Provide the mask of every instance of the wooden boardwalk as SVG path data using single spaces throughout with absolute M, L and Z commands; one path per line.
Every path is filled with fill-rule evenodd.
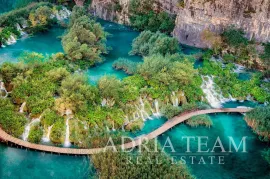
M 203 115 L 201 114 L 222 113 L 243 113 L 247 112 L 251 110 L 250 108 L 224 108 L 222 109 L 213 109 L 201 110 L 195 111 L 177 116 L 168 121 L 161 126 L 161 127 L 150 133 L 141 137 L 136 138 L 133 142 L 128 143 L 124 144 L 120 147 L 127 149 L 135 147 L 141 145 L 144 140 L 151 140 L 164 133 L 175 126 L 185 121 L 194 116 Z M 41 151 L 45 152 L 61 154 L 80 155 L 88 155 L 95 154 L 101 152 L 102 152 L 107 149 L 105 148 L 81 149 L 67 148 L 56 147 L 30 143 L 14 137 L 8 134 L 0 128 L 0 138 L 2 141 L 11 143 L 24 148 Z

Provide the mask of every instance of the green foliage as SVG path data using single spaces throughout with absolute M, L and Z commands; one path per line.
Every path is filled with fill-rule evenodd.
M 79 65 L 83 68 L 94 65 L 95 63 L 103 61 L 100 56 L 103 53 L 107 53 L 106 43 L 106 34 L 103 29 L 102 26 L 93 19 L 89 18 L 89 16 L 83 14 L 86 12 L 80 7 L 75 7 L 71 17 L 70 28 L 67 34 L 63 37 L 62 42 L 63 47 L 65 52 L 71 60 Z
M 121 70 L 126 71 L 124 72 L 130 75 L 135 74 L 137 70 L 137 67 L 138 63 L 124 58 L 120 58 L 113 63 L 113 68 L 118 69 L 116 70 Z
M 255 73 L 250 80 L 245 81 L 238 79 L 237 74 L 233 73 L 232 72 L 233 64 L 227 64 L 225 68 L 222 68 L 222 63 L 206 60 L 204 60 L 203 64 L 203 68 L 200 69 L 200 73 L 204 75 L 212 75 L 216 76 L 214 80 L 217 85 L 221 90 L 223 94 L 225 97 L 229 97 L 229 95 L 232 95 L 232 97 L 242 100 L 246 98 L 249 94 L 252 96 L 258 101 L 262 103 L 269 100 L 270 96 L 269 92 L 262 87 L 261 86 L 262 82 L 260 78 L 261 78 L 261 75 Z
M 189 120 L 185 123 L 192 127 L 203 126 L 210 127 L 214 124 L 213 123 L 209 116 L 207 115 L 198 115 L 200 116 L 195 116 L 189 119 L 187 119 Z
M 31 127 L 28 138 L 28 141 L 32 143 L 38 143 L 36 144 L 40 143 L 42 136 L 43 136 L 43 132 L 42 128 L 38 125 L 35 125 Z
M 97 96 L 97 89 L 94 87 L 89 85 L 86 77 L 82 76 L 78 74 L 74 74 L 69 76 L 62 81 L 61 86 L 58 91 L 61 97 L 56 100 L 56 107 L 59 112 L 63 114 L 67 109 L 71 109 L 74 113 L 86 112 L 88 107 L 94 104 Z
M 270 149 L 267 149 L 263 151 L 262 154 L 262 155 L 269 164 L 270 164 Z
M 41 119 L 41 123 L 44 127 L 48 127 L 51 126 L 58 121 L 61 120 L 61 121 L 64 120 L 63 117 L 61 117 L 54 111 L 50 109 L 46 110 L 43 114 Z
M 154 10 L 153 5 L 155 3 L 154 0 L 133 0 L 131 1 L 130 2 L 129 9 L 130 15 L 129 15 L 131 26 L 140 31 L 147 30 L 151 30 L 149 31 L 155 32 L 159 31 L 164 33 L 169 34 L 173 31 L 175 24 L 175 17 L 172 16 L 167 13 L 162 11 L 160 12 Z
M 167 119 L 171 119 L 176 116 L 180 113 L 180 108 L 178 107 L 176 107 L 170 104 L 166 104 L 168 105 L 164 105 L 161 110 L 161 112 Z
M 224 39 L 225 41 L 229 46 L 238 47 L 242 45 L 246 46 L 247 44 L 248 46 L 248 40 L 245 36 L 244 38 L 245 32 L 240 29 L 236 29 L 235 27 L 231 27 L 227 29 L 226 29 L 223 34 Z
M 64 133 L 65 129 L 65 125 L 64 120 L 59 120 L 55 123 L 54 124 L 51 130 L 50 139 L 51 141 L 57 144 L 61 144 L 63 141 L 64 136 L 65 132 Z
M 24 130 L 24 125 L 25 125 L 27 121 L 26 118 L 21 115 L 21 114 L 14 112 L 15 107 L 14 106 L 9 100 L 10 99 L 6 99 L 0 98 L 0 127 L 9 134 L 13 135 L 13 136 L 17 137 L 21 136 Z
M 191 83 L 193 81 L 193 77 L 197 74 L 197 70 L 194 69 L 192 63 L 186 60 L 182 61 L 177 61 L 171 62 L 169 56 L 165 57 L 164 57 L 160 55 L 156 55 L 152 56 L 146 57 L 144 59 L 144 63 L 138 66 L 138 73 L 143 76 L 145 80 L 147 80 L 150 85 L 154 87 L 158 87 L 159 85 L 159 90 L 162 89 L 163 84 L 165 88 L 178 90 L 177 89 L 181 88 L 182 85 L 186 85 Z
M 132 50 L 129 54 L 135 55 L 139 55 L 146 56 L 150 55 L 159 54 L 165 55 L 168 54 L 172 54 L 180 52 L 180 48 L 177 39 L 168 36 L 164 34 L 159 32 L 153 33 L 149 31 L 143 31 L 137 38 L 133 40 L 132 46 Z
M 119 101 L 120 97 L 120 93 L 122 89 L 121 88 L 122 86 L 120 80 L 113 76 L 103 76 L 98 82 L 98 87 L 102 98 L 104 98 L 108 100 L 117 101 Z M 115 103 L 113 102 L 112 102 L 113 104 Z
M 250 127 L 251 125 L 251 127 L 255 133 L 259 135 L 261 140 L 264 141 L 269 141 L 270 137 L 270 132 L 269 134 L 270 128 L 270 122 L 269 124 L 270 118 L 270 107 L 258 107 L 251 111 L 246 114 L 245 119 L 247 122 Z
M 155 152 L 155 147 L 153 142 L 149 142 L 151 143 L 146 145 L 148 149 L 149 147 L 149 151 L 143 148 L 141 152 L 132 153 L 122 152 L 121 151 L 115 152 L 108 150 L 104 153 L 100 153 L 91 157 L 91 161 L 92 161 L 99 174 L 99 178 L 127 178 L 131 179 L 144 178 L 182 178 L 189 179 L 193 177 L 189 172 L 186 166 L 182 164 L 176 164 L 172 165 L 171 162 L 169 155 L 168 157 L 159 147 L 157 152 Z M 137 162 L 138 157 L 140 162 Z M 162 163 L 162 165 L 159 164 Z
M 268 67 L 270 66 L 270 43 L 266 43 L 264 46 L 264 53 L 260 56 L 261 58 Z
M 42 2 L 38 3 L 33 3 L 25 7 L 13 10 L 7 13 L 0 15 L 0 27 L 15 27 L 16 23 L 22 23 L 20 22 L 24 19 L 28 19 L 30 12 L 35 10 L 40 7 L 45 6 L 51 6 L 51 4 L 46 2 Z
M 20 36 L 20 32 L 18 32 L 18 30 L 16 28 L 12 27 L 5 27 L 4 29 L 0 30 L 0 45 L 6 45 L 6 42 L 10 37 L 12 34 L 15 38 Z

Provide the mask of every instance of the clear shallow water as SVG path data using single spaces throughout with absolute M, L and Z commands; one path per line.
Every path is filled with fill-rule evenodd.
M 246 148 L 248 153 L 232 153 L 224 155 L 224 165 L 218 165 L 218 154 L 212 165 L 209 163 L 211 162 L 208 157 L 213 155 L 206 154 L 202 155 L 194 154 L 195 157 L 193 165 L 188 155 L 185 159 L 192 173 L 199 179 L 216 179 L 223 178 L 227 179 L 242 178 L 270 178 L 270 167 L 261 155 L 261 151 L 267 148 L 267 144 L 261 142 L 258 138 L 246 124 L 246 123 L 243 119 L 243 115 L 239 114 L 214 114 L 210 116 L 213 122 L 213 127 L 209 128 L 203 127 L 192 128 L 183 124 L 176 126 L 170 130 L 158 137 L 158 141 L 163 145 L 169 136 L 176 152 L 177 153 L 171 153 L 168 149 L 167 151 L 170 155 L 179 161 L 181 156 L 184 156 L 187 147 L 186 140 L 182 140 L 182 137 L 187 136 L 191 137 L 194 136 L 208 136 L 208 146 L 211 151 L 218 136 L 221 140 L 221 141 L 224 146 L 225 150 L 229 150 L 229 136 L 233 137 L 236 144 L 238 146 L 243 136 L 247 136 L 246 143 Z M 156 129 L 166 122 L 166 119 L 162 118 L 160 119 L 150 120 L 146 121 L 145 125 L 142 131 L 141 131 L 131 135 L 136 136 L 148 133 Z M 198 148 L 198 144 L 197 140 L 191 140 L 191 151 L 196 152 Z M 225 107 L 236 107 L 240 105 L 236 102 L 232 102 L 225 104 Z M 250 102 L 243 102 L 241 105 L 253 107 L 257 104 Z M 198 164 L 201 156 L 203 156 L 206 164 Z
M 22 149 L 12 148 L 0 143 L 0 178 L 53 178 L 74 178 L 81 179 L 88 178 L 95 175 L 95 171 L 91 165 L 88 157 L 80 157 L 60 155 L 38 152 Z
M 64 33 L 65 29 L 58 27 L 52 27 L 48 32 L 42 33 L 37 34 L 31 37 L 26 37 L 18 40 L 17 43 L 13 44 L 14 45 L 7 46 L 4 48 L 0 48 L 0 64 L 7 61 L 12 62 L 16 62 L 18 61 L 18 57 L 24 52 L 36 52 L 41 53 L 45 55 L 47 54 L 50 55 L 54 53 L 60 52 L 64 52 L 61 44 L 61 40 L 59 37 Z
M 191 128 L 184 125 L 180 125 L 167 132 L 158 138 L 161 143 L 165 141 L 166 137 L 170 136 L 173 144 L 177 151 L 182 151 L 186 144 L 181 142 L 181 137 L 186 135 L 191 136 L 205 135 L 211 137 L 210 145 L 217 136 L 224 138 L 229 135 L 234 137 L 239 140 L 243 136 L 248 136 L 248 155 L 233 154 L 225 158 L 226 165 L 190 165 L 191 171 L 199 178 L 266 178 L 265 173 L 269 172 L 269 168 L 265 161 L 260 156 L 260 151 L 267 146 L 261 143 L 246 124 L 241 115 L 233 114 L 235 115 L 220 114 L 211 116 L 215 126 L 210 129 L 202 127 L 196 128 Z M 0 178 L 18 178 L 19 175 L 22 178 L 29 178 L 29 176 L 36 178 L 72 178 L 86 178 L 95 172 L 89 171 L 90 163 L 86 157 L 60 156 L 31 151 L 27 151 L 10 147 L 0 144 Z M 117 71 L 112 68 L 112 63 L 120 57 L 127 58 L 134 61 L 141 61 L 141 58 L 136 56 L 131 57 L 127 54 L 131 49 L 131 44 L 133 39 L 138 36 L 138 32 L 133 31 L 126 27 L 104 21 L 100 21 L 106 31 L 114 35 L 108 39 L 108 45 L 114 49 L 109 54 L 105 56 L 106 62 L 88 70 L 87 72 L 91 83 L 95 83 L 101 76 L 112 74 L 121 79 L 127 75 L 121 71 Z M 24 51 L 36 51 L 40 53 L 47 54 L 55 53 L 63 50 L 61 46 L 61 41 L 57 37 L 63 35 L 64 29 L 54 28 L 44 34 L 40 34 L 30 38 L 20 40 L 15 44 L 0 50 L 0 64 L 4 61 L 11 61 L 16 62 L 18 56 Z M 137 136 L 148 133 L 156 129 L 166 122 L 164 118 L 147 121 L 142 131 L 132 134 L 133 136 Z M 251 102 L 239 103 L 232 102 L 224 105 L 226 107 L 248 106 L 252 107 L 256 105 Z M 187 54 L 194 54 L 195 52 L 186 47 L 183 51 Z M 196 143 L 192 143 L 192 147 L 196 147 Z
M 120 71 L 116 70 L 112 67 L 112 65 L 116 59 L 121 58 L 126 58 L 130 60 L 135 62 L 139 62 L 142 61 L 142 58 L 138 56 L 129 56 L 129 52 L 131 51 L 132 47 L 131 47 L 133 39 L 137 37 L 139 34 L 139 32 L 133 30 L 128 27 L 114 23 L 102 20 L 98 20 L 104 28 L 106 32 L 112 34 L 108 37 L 107 42 L 107 46 L 111 47 L 113 49 L 111 50 L 110 50 L 108 55 L 104 55 L 105 62 L 95 66 L 96 67 L 90 68 L 87 72 L 87 76 L 88 76 L 91 83 L 94 84 L 103 76 L 106 75 L 113 75 L 120 79 L 122 79 L 128 75 L 123 72 L 124 71 L 118 70 Z

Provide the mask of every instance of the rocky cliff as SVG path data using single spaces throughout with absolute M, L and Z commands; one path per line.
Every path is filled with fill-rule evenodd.
M 246 34 L 249 39 L 255 39 L 256 41 L 263 42 L 270 41 L 270 0 L 185 0 L 177 14 L 176 25 L 174 30 L 173 35 L 182 43 L 198 47 L 208 47 L 201 39 L 201 33 L 207 29 L 213 32 L 220 33 L 228 26 L 233 25 L 244 30 Z
M 116 22 L 122 24 L 128 24 L 129 22 L 128 11 L 129 1 L 131 0 L 93 0 L 91 5 L 90 8 L 93 14 L 98 17 L 105 20 Z
M 173 34 L 181 43 L 202 48 L 209 46 L 201 40 L 201 34 L 205 29 L 220 34 L 227 26 L 233 25 L 244 30 L 249 39 L 254 39 L 259 42 L 265 42 L 270 41 L 270 0 L 157 0 L 156 6 L 157 5 L 161 6 L 161 8 L 169 13 L 177 14 L 176 25 Z M 92 0 L 91 10 L 99 17 L 103 19 L 125 24 L 128 24 L 128 5 L 130 0 Z

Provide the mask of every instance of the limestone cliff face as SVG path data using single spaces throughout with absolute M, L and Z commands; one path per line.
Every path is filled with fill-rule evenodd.
M 207 29 L 213 32 L 220 33 L 228 26 L 233 25 L 244 30 L 248 38 L 251 39 L 253 38 L 257 41 L 261 42 L 265 42 L 270 41 L 270 0 L 184 0 L 183 8 L 179 8 L 178 14 L 177 12 L 176 26 L 174 30 L 173 35 L 182 43 L 198 47 L 208 47 L 201 39 L 201 33 L 206 29 Z
M 90 8 L 93 14 L 98 17 L 105 20 L 116 22 L 122 24 L 129 24 L 128 10 L 129 2 L 131 0 L 93 0 L 91 5 Z M 119 3 L 119 5 L 116 4 Z
M 205 30 L 209 30 L 216 33 L 222 33 L 225 28 L 231 25 L 233 25 L 244 30 L 249 39 L 255 38 L 254 39 L 259 42 L 265 42 L 270 41 L 270 0 L 182 0 L 156 0 L 156 3 L 152 6 L 157 6 L 168 13 L 177 14 L 176 25 L 173 34 L 181 43 L 202 48 L 209 47 L 201 39 L 201 33 Z M 131 0 L 92 0 L 91 9 L 94 14 L 102 19 L 124 24 L 129 24 L 128 11 L 128 5 Z M 117 7 L 114 3 L 119 3 L 122 8 Z

